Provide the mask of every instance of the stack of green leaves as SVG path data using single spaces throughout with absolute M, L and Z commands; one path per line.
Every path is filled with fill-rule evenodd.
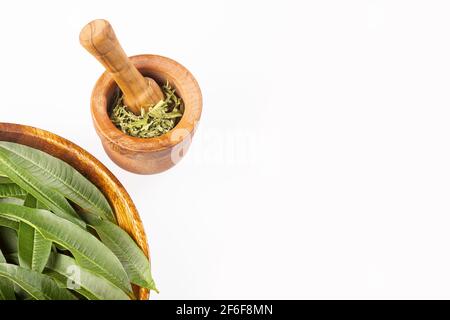
M 68 164 L 39 150 L 15 143 L 0 141 L 0 300 L 23 299 L 50 300 L 84 299 L 101 300 L 124 300 L 135 299 L 131 284 L 157 291 L 151 275 L 150 264 L 148 259 L 129 235 L 117 225 L 114 214 L 105 197 L 91 182 Z

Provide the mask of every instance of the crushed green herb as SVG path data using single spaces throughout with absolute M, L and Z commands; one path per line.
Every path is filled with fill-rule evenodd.
M 123 132 L 133 137 L 146 138 L 150 138 L 157 137 L 173 129 L 182 115 L 181 109 L 182 105 L 182 100 L 176 94 L 174 89 L 167 82 L 162 88 L 165 98 L 147 109 L 143 107 L 140 115 L 136 115 L 128 109 L 123 100 L 123 94 L 119 92 L 112 106 L 110 117 L 114 125 Z

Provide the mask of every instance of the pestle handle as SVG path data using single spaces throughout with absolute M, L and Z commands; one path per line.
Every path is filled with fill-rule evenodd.
M 110 23 L 105 20 L 100 19 L 89 22 L 80 33 L 80 44 L 101 63 L 111 75 L 124 94 L 124 101 L 130 110 L 136 114 L 140 114 L 142 107 L 147 107 L 155 104 L 161 100 L 164 96 L 158 84 L 152 79 L 144 78 L 134 65 L 133 65 L 121 46 Z

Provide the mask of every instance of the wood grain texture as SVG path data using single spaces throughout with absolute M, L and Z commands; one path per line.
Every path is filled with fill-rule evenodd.
M 142 107 L 147 107 L 155 104 L 165 97 L 164 96 L 158 84 L 152 78 L 144 78 L 128 58 L 118 40 L 113 29 L 108 21 L 99 19 L 91 22 L 84 27 L 80 33 L 80 44 L 97 59 L 106 69 L 114 79 L 124 94 L 124 102 L 134 114 L 140 114 Z
M 134 204 L 126 190 L 113 174 L 99 161 L 86 151 L 73 143 L 53 133 L 32 127 L 16 124 L 4 123 L 0 123 L 0 141 L 7 141 L 19 143 L 41 150 L 66 162 L 76 169 L 99 188 L 106 197 L 114 212 L 121 227 L 129 233 L 143 251 L 148 258 L 149 256 L 149 250 L 147 242 L 147 238 L 140 218 L 137 210 Z M 149 296 L 148 290 L 137 286 L 133 286 L 135 293 L 140 300 L 147 300 Z
M 138 138 L 129 136 L 118 129 L 111 121 L 108 114 L 109 103 L 117 87 L 112 76 L 106 72 L 98 79 L 91 96 L 91 112 L 95 128 L 109 157 L 117 164 L 124 169 L 139 174 L 152 174 L 164 171 L 175 165 L 186 153 L 192 140 L 196 127 L 199 123 L 202 111 L 202 95 L 198 84 L 194 77 L 187 69 L 177 62 L 168 58 L 156 55 L 140 55 L 129 58 L 141 73 L 152 78 L 161 83 L 168 81 L 182 99 L 184 104 L 183 116 L 174 129 L 159 137 L 153 138 Z

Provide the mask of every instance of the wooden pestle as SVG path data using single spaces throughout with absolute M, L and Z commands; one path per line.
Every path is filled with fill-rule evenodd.
M 134 114 L 141 114 L 141 107 L 148 107 L 154 105 L 164 98 L 164 96 L 158 84 L 152 79 L 148 78 L 144 78 L 127 56 L 117 39 L 113 29 L 109 22 L 105 20 L 100 19 L 89 22 L 80 33 L 80 44 L 99 61 L 106 69 L 110 74 L 124 94 L 124 103 Z

